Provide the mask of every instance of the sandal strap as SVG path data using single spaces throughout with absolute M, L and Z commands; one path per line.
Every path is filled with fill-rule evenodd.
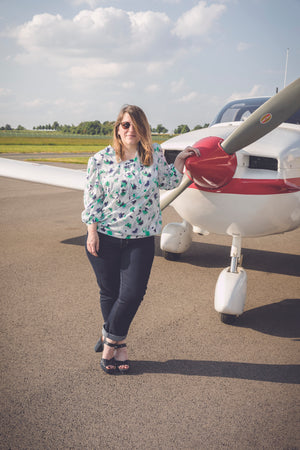
M 103 358 L 101 360 L 103 363 L 105 367 L 110 366 L 116 366 L 116 362 L 113 356 L 111 359 L 107 359 Z
M 116 348 L 116 343 L 114 343 L 108 342 L 106 338 L 104 338 L 103 343 L 104 344 L 110 346 L 108 347 Z
M 122 361 L 118 360 L 116 360 L 114 361 L 116 366 L 118 367 L 119 366 L 128 365 L 129 367 L 129 362 L 130 364 L 129 360 Z
M 127 344 L 125 343 L 121 343 L 123 344 L 115 344 L 115 349 L 118 349 L 127 347 Z

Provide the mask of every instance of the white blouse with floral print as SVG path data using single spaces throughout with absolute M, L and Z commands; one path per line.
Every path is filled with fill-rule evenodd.
M 173 189 L 181 183 L 182 175 L 173 164 L 168 165 L 166 161 L 161 148 L 158 144 L 153 144 L 153 165 L 145 166 L 141 163 L 137 154 L 134 159 L 117 162 L 114 149 L 110 146 L 100 151 L 90 158 L 88 163 L 86 184 L 84 194 L 84 204 L 85 208 L 82 213 L 82 221 L 88 225 L 97 222 L 97 228 L 98 232 L 119 238 L 126 239 L 145 237 L 160 234 L 162 223 L 159 201 L 159 189 Z

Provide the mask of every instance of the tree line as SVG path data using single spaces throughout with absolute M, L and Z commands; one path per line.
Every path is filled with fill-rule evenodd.
M 85 121 L 76 126 L 72 124 L 73 125 L 61 125 L 56 120 L 53 124 L 49 124 L 34 126 L 32 130 L 41 130 L 58 131 L 64 133 L 76 134 L 91 135 L 112 135 L 114 124 L 114 122 L 106 121 L 102 123 L 97 120 L 92 121 Z M 203 126 L 197 125 L 191 130 L 187 124 L 183 124 L 176 127 L 173 134 L 182 134 L 191 131 L 199 129 L 208 127 L 209 123 L 205 123 Z M 169 130 L 162 125 L 163 124 L 158 124 L 156 128 L 151 128 L 152 133 L 163 134 L 167 134 Z M 16 130 L 20 131 L 27 129 L 21 125 L 14 129 L 8 123 L 4 126 L 0 127 L 0 130 Z

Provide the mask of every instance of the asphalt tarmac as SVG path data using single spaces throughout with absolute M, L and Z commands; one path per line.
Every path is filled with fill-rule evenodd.
M 245 311 L 234 326 L 222 324 L 213 306 L 215 284 L 220 271 L 230 264 L 230 238 L 216 235 L 203 236 L 195 235 L 192 245 L 179 262 L 166 261 L 162 256 L 157 238 L 156 254 L 147 293 L 131 327 L 128 339 L 129 355 L 132 362 L 132 374 L 125 376 L 108 376 L 99 368 L 100 355 L 93 350 L 102 326 L 98 297 L 98 288 L 84 251 L 85 224 L 81 224 L 82 192 L 4 178 L 0 178 L 1 306 L 1 449 L 281 449 L 300 449 L 300 365 L 300 229 L 283 235 L 243 240 L 244 267 L 248 275 L 248 291 Z M 174 210 L 169 206 L 163 214 L 164 224 L 179 219 Z

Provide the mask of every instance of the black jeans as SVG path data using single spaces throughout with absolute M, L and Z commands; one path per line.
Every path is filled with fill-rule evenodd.
M 121 239 L 98 233 L 100 242 L 98 257 L 95 257 L 86 250 L 88 258 L 94 270 L 100 290 L 100 301 L 101 309 L 104 321 L 103 330 L 103 335 L 115 341 L 120 341 L 125 339 L 132 321 L 145 294 L 154 257 L 154 236 L 145 238 L 125 239 Z

